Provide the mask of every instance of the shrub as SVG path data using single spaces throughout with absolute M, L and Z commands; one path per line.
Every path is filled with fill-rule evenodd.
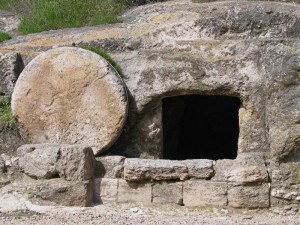
M 11 36 L 10 35 L 6 33 L 0 32 L 0 43 L 5 41 L 11 39 Z
M 0 123 L 5 125 L 6 129 L 16 130 L 17 128 L 17 123 L 16 119 L 13 115 L 11 109 L 11 97 L 9 96 L 5 97 L 0 101 Z

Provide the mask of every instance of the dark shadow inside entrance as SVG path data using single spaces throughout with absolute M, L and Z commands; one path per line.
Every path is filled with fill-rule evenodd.
M 241 103 L 240 98 L 225 96 L 184 95 L 186 96 L 180 96 L 164 98 L 162 103 L 163 109 L 163 130 L 164 148 L 163 155 L 164 159 L 180 160 L 189 159 L 233 159 L 237 158 L 239 127 L 238 113 Z

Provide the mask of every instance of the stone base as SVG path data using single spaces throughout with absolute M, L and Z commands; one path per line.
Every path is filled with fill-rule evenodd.
M 183 202 L 185 206 L 190 207 L 205 207 L 209 206 L 218 207 L 222 207 L 227 206 L 227 183 L 223 182 L 200 181 L 196 181 L 190 180 L 192 181 L 188 181 L 184 182 L 183 187 Z

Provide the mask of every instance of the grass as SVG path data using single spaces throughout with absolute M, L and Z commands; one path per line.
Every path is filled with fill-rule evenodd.
M 113 60 L 109 54 L 102 50 L 101 49 L 89 46 L 79 46 L 84 49 L 89 50 L 99 55 L 108 61 L 115 69 L 122 77 L 123 73 L 121 67 Z
M 23 15 L 19 29 L 23 34 L 36 33 L 44 31 L 70 27 L 77 27 L 100 24 L 107 23 L 114 23 L 119 22 L 117 15 L 126 9 L 127 5 L 125 0 L 91 0 L 87 1 L 79 0 L 0 0 L 0 9 L 5 9 L 18 12 Z
M 157 0 L 87 0 L 89 1 L 81 0 L 0 0 L 0 9 L 14 11 L 23 15 L 19 29 L 24 34 L 36 33 L 49 30 L 72 27 L 77 27 L 120 22 L 117 16 L 127 8 L 133 5 L 137 5 L 159 1 Z
M 289 2 L 300 3 L 300 0 L 252 0 L 255 1 L 261 1 L 276 2 Z M 204 3 L 215 2 L 218 0 L 192 0 L 192 2 L 197 3 Z
M 1 43 L 12 38 L 11 37 L 9 34 L 2 32 L 0 32 L 0 43 Z
M 19 29 L 24 34 L 36 33 L 44 31 L 70 27 L 78 27 L 102 24 L 107 23 L 115 23 L 120 22 L 117 16 L 126 9 L 134 5 L 139 5 L 154 2 L 164 1 L 162 0 L 0 0 L 0 9 L 14 11 L 23 15 Z M 212 2 L 216 0 L 193 0 L 193 2 Z M 300 3 L 300 0 L 286 0 L 288 1 L 292 1 Z
M 17 128 L 17 123 L 16 119 L 13 115 L 11 109 L 11 97 L 9 96 L 5 97 L 4 97 L 2 101 L 0 101 L 0 123 L 4 124 L 6 128 L 7 129 L 16 130 Z

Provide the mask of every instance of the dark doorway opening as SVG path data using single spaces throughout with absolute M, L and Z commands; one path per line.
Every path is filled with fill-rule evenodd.
M 180 160 L 189 159 L 235 159 L 237 156 L 239 129 L 239 122 L 238 113 L 241 103 L 240 98 L 225 96 L 184 95 L 186 96 L 180 96 L 164 98 L 162 102 L 163 114 L 163 130 L 164 148 L 163 155 L 164 159 Z

